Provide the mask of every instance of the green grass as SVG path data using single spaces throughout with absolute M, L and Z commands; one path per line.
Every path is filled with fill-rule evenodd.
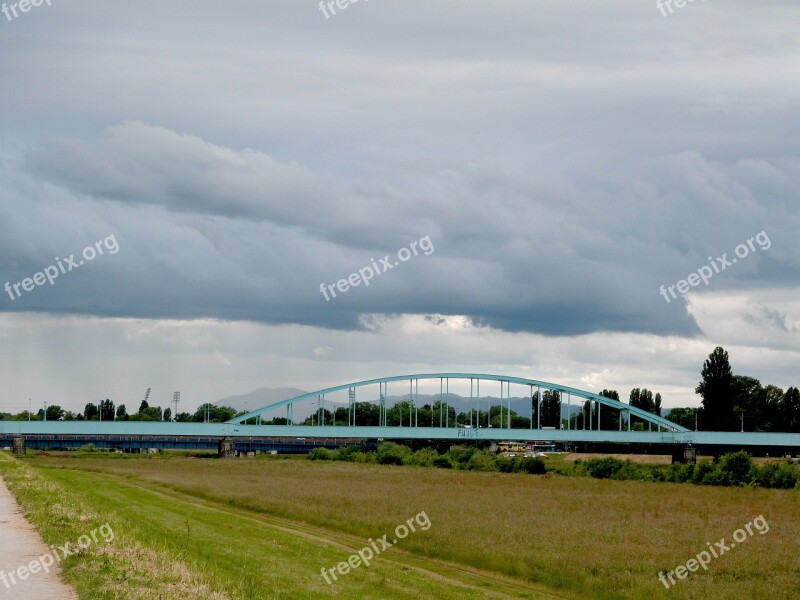
M 241 509 L 226 502 L 214 502 L 168 490 L 136 480 L 86 470 L 54 468 L 51 458 L 20 461 L 0 457 L 0 472 L 48 543 L 74 539 L 88 530 L 90 524 L 109 522 L 117 536 L 112 546 L 65 563 L 65 578 L 76 585 L 82 598 L 233 598 L 252 599 L 325 598 L 544 598 L 523 584 L 429 560 L 423 560 L 403 552 L 404 542 L 380 556 L 368 567 L 360 566 L 330 586 L 319 576 L 321 567 L 333 567 L 367 544 L 366 537 L 350 536 Z M 125 461 L 101 458 L 107 465 L 134 464 L 157 470 L 172 461 L 145 459 Z M 82 467 L 88 458 L 57 461 Z M 424 537 L 428 532 L 411 533 L 411 537 Z M 196 461 L 210 466 L 221 461 Z M 371 531 L 371 537 L 391 531 Z

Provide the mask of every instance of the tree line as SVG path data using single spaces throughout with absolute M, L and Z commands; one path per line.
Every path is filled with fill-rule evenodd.
M 768 432 L 800 432 L 800 389 L 790 386 L 786 391 L 774 385 L 762 385 L 758 379 L 733 373 L 727 351 L 718 346 L 703 364 L 700 381 L 695 391 L 702 397 L 701 407 L 674 408 L 665 417 L 689 429 L 696 428 L 707 431 L 738 431 L 743 427 L 745 431 Z M 533 427 L 607 430 L 628 429 L 628 417 L 632 431 L 643 431 L 649 427 L 643 419 L 634 415 L 629 417 L 612 408 L 601 408 L 597 402 L 586 401 L 568 416 L 563 418 L 561 393 L 556 390 L 545 390 L 539 399 L 534 393 L 527 417 L 498 404 L 486 410 L 474 409 L 457 413 L 455 407 L 439 400 L 415 409 L 410 399 L 385 407 L 386 424 L 390 426 L 418 425 L 424 427 L 464 426 L 521 429 Z M 136 413 L 128 414 L 125 404 L 115 405 L 111 399 L 96 403 L 87 403 L 82 413 L 67 411 L 56 405 L 47 406 L 47 420 L 86 421 L 130 421 L 225 422 L 244 413 L 229 407 L 208 404 L 200 407 L 193 413 L 183 412 L 173 416 L 170 408 L 163 409 L 143 401 Z M 627 405 L 661 416 L 662 395 L 638 386 L 630 391 Z M 346 426 L 351 420 L 350 407 L 340 407 L 333 410 L 324 409 L 311 415 L 298 424 Z M 356 402 L 355 407 L 355 423 L 360 426 L 376 426 L 380 424 L 381 409 L 376 402 Z M 44 420 L 44 410 L 40 408 L 36 414 L 26 411 L 16 414 L 0 413 L 0 420 Z M 621 402 L 617 390 L 603 389 L 599 395 Z M 262 424 L 287 424 L 286 418 L 277 417 Z

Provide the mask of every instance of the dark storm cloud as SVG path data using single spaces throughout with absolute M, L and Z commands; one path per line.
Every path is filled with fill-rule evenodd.
M 798 262 L 796 197 L 800 175 L 796 146 L 799 95 L 792 76 L 799 52 L 788 17 L 798 11 L 787 3 L 695 5 L 669 21 L 652 6 L 542 2 L 532 11 L 527 3 L 364 3 L 326 21 L 311 3 L 251 4 L 258 19 L 198 1 L 188 30 L 178 5 L 167 5 L 159 18 L 131 3 L 87 13 L 83 6 L 26 22 L 0 41 L 0 50 L 17 53 L 26 47 L 26 64 L 11 63 L 0 93 L 9 123 L 0 180 L 0 274 L 15 282 L 113 232 L 121 252 L 11 302 L 6 295 L 2 308 L 121 316 L 208 317 L 355 329 L 362 313 L 458 313 L 505 330 L 563 334 L 611 331 L 694 334 L 698 328 L 680 300 L 666 304 L 657 288 L 674 283 L 763 229 L 769 232 L 773 248 L 713 280 L 712 289 L 793 284 Z M 319 292 L 319 284 L 334 282 L 427 234 L 437 248 L 328 303 Z M 100 33 L 110 21 L 115 35 Z

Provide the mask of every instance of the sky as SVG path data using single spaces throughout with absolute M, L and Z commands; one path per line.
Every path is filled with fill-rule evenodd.
M 788 1 L 709 0 L 662 12 L 655 2 L 370 0 L 323 11 L 315 1 L 52 1 L 10 18 L 0 13 L 0 287 L 0 411 L 17 412 L 47 402 L 75 410 L 105 397 L 135 407 L 150 386 L 152 404 L 166 405 L 178 389 L 185 409 L 261 387 L 320 388 L 368 378 L 419 372 L 468 371 L 536 378 L 592 391 L 646 387 L 662 394 L 665 406 L 697 406 L 701 363 L 718 344 L 729 351 L 734 371 L 783 387 L 800 384 L 799 226 L 800 140 L 800 4 Z

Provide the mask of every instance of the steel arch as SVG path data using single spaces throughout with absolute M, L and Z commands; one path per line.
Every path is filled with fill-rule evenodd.
M 523 385 L 534 386 L 546 390 L 557 391 L 588 400 L 595 401 L 602 405 L 619 410 L 623 410 L 648 422 L 674 432 L 688 432 L 688 429 L 660 416 L 606 397 L 587 391 L 558 384 L 532 379 L 518 377 L 489 374 L 469 373 L 425 373 L 394 376 L 372 379 L 335 386 L 307 393 L 278 402 L 269 405 L 227 421 L 230 424 L 240 424 L 250 419 L 256 418 L 266 411 L 286 406 L 309 399 L 340 391 L 373 385 L 402 381 L 413 381 L 439 379 L 455 379 L 489 381 L 493 381 Z

